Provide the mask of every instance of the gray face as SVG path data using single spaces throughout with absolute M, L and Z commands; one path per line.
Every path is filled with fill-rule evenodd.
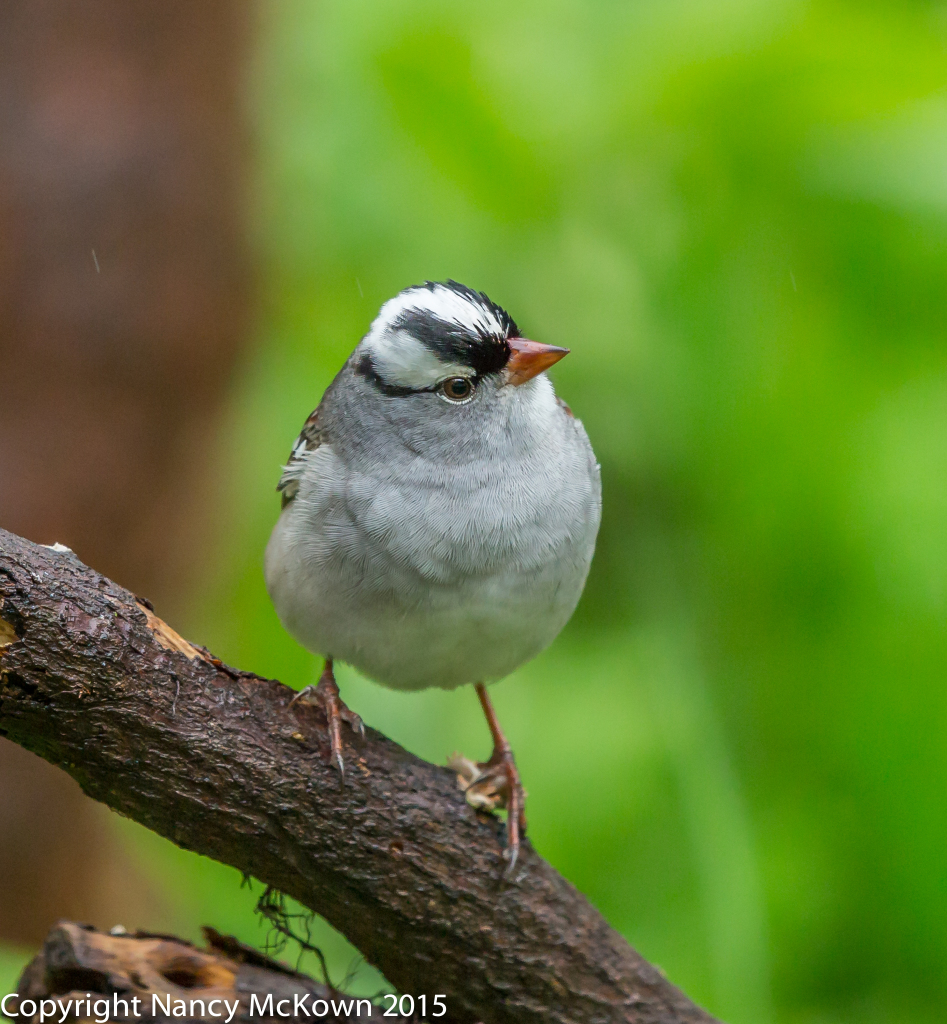
M 397 460 L 413 453 L 451 465 L 467 463 L 502 449 L 505 458 L 513 456 L 530 427 L 528 411 L 544 393 L 543 383 L 531 379 L 513 385 L 507 368 L 513 354 L 509 340 L 518 338 L 518 327 L 507 313 L 483 295 L 451 282 L 408 289 L 386 304 L 336 380 L 325 425 L 337 446 Z M 346 430 L 337 429 L 333 419 L 344 420 Z
M 427 390 L 395 395 L 387 394 L 354 370 L 351 359 L 333 386 L 332 416 L 327 419 L 326 426 L 338 450 L 348 449 L 350 454 L 363 449 L 390 457 L 417 455 L 454 465 L 484 458 L 489 453 L 502 451 L 505 458 L 515 456 L 517 449 L 528 441 L 525 433 L 530 433 L 528 410 L 541 395 L 545 381 L 531 381 L 518 387 L 506 383 L 502 373 L 470 378 L 471 394 L 462 401 L 452 401 L 439 390 Z M 337 418 L 347 425 L 343 434 L 332 421 Z M 457 377 L 446 377 L 451 383 Z

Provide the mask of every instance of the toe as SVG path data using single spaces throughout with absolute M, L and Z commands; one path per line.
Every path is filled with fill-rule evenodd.
M 346 722 L 353 731 L 364 738 L 365 734 L 365 729 L 363 721 L 360 716 L 346 707 L 340 708 L 340 716 L 342 720 Z

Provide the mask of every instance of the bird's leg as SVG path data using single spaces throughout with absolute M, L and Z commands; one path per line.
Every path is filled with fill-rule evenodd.
M 504 873 L 507 877 L 513 872 L 519 852 L 521 837 L 526 833 L 525 794 L 511 748 L 501 728 L 484 684 L 478 683 L 475 688 L 489 726 L 494 745 L 492 754 L 488 761 L 475 763 L 457 754 L 453 755 L 449 763 L 458 773 L 458 780 L 470 805 L 476 808 L 493 810 L 498 807 L 507 809 L 507 849 L 503 852 L 508 864 Z
M 330 757 L 344 780 L 344 763 L 342 755 L 341 722 L 346 722 L 354 732 L 364 736 L 364 726 L 360 716 L 351 711 L 340 698 L 340 692 L 334 677 L 332 658 L 326 658 L 324 669 L 317 684 L 305 687 L 290 701 L 290 707 L 298 701 L 307 704 L 313 704 L 321 708 L 326 718 L 330 744 Z

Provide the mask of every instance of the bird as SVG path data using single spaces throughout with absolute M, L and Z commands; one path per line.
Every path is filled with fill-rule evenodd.
M 330 754 L 344 784 L 343 725 L 364 736 L 363 720 L 342 702 L 332 665 L 341 660 L 378 683 L 401 691 L 474 685 L 493 740 L 493 754 L 483 763 L 454 754 L 450 762 L 472 807 L 506 810 L 505 875 L 513 871 L 526 828 L 525 793 L 510 745 L 498 721 L 487 689 L 550 646 L 573 614 L 589 573 L 601 516 L 601 473 L 583 424 L 557 395 L 546 371 L 570 350 L 524 338 L 510 314 L 485 294 L 450 280 L 407 287 L 385 303 L 304 424 L 278 481 L 282 509 L 264 553 L 266 587 L 283 626 L 303 646 L 326 660 L 319 680 L 292 699 L 320 706 L 327 720 Z

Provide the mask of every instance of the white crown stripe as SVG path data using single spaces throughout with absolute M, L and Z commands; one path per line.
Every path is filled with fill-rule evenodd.
M 473 370 L 460 364 L 443 362 L 425 345 L 405 330 L 387 331 L 374 340 L 369 339 L 373 367 L 382 379 L 389 385 L 413 388 L 424 388 L 432 386 L 451 376 L 470 376 Z
M 484 331 L 490 334 L 504 334 L 504 326 L 492 310 L 478 302 L 441 285 L 437 285 L 432 289 L 424 286 L 407 289 L 385 303 L 374 321 L 361 346 L 370 353 L 374 370 L 389 385 L 413 388 L 430 387 L 451 376 L 471 376 L 470 366 L 440 360 L 428 347 L 408 332 L 395 326 L 406 311 L 413 310 L 429 313 L 446 323 L 455 323 L 473 335 Z

